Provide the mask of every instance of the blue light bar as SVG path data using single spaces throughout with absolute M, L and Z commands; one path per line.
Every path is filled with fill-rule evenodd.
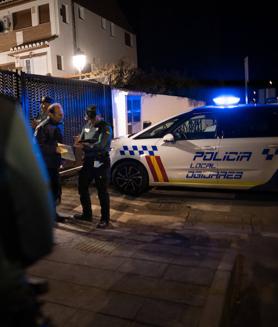
M 220 96 L 213 99 L 213 100 L 216 105 L 225 106 L 237 105 L 239 103 L 240 99 L 239 97 L 231 96 Z

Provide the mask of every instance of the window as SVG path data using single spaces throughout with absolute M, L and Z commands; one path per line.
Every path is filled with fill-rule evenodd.
M 62 56 L 58 55 L 57 56 L 57 69 L 59 70 L 63 70 L 63 60 Z
M 238 138 L 267 137 L 278 136 L 278 110 L 270 110 L 268 108 L 264 109 L 251 109 L 247 111 L 242 110 L 231 113 L 223 114 L 222 123 L 222 134 L 224 138 Z
M 28 59 L 25 61 L 26 69 L 26 73 L 30 74 L 31 72 L 31 61 L 32 60 Z
M 68 17 L 68 6 L 63 4 L 62 4 L 62 6 L 60 10 L 60 15 L 62 16 L 62 20 L 64 23 L 68 23 L 69 22 Z
M 141 118 L 141 97 L 139 96 L 127 96 L 127 109 L 128 119 L 128 123 L 140 122 Z
M 210 115 L 201 114 L 201 115 L 194 116 L 189 119 L 185 121 L 179 126 L 175 129 L 173 133 L 176 140 L 180 140 L 207 139 L 211 139 L 216 138 L 217 122 L 215 118 Z
M 115 36 L 115 27 L 114 23 L 111 22 L 110 25 L 110 34 L 111 36 Z
M 101 17 L 101 25 L 102 29 L 105 29 L 106 31 L 107 26 L 106 22 L 107 24 L 107 22 L 105 18 Z
M 78 7 L 78 15 L 79 19 L 84 20 L 85 20 L 85 11 L 83 7 L 79 6 Z
M 50 22 L 50 15 L 49 8 L 49 4 L 44 4 L 46 5 L 42 5 L 38 7 L 39 17 L 39 24 L 47 23 Z
M 30 27 L 32 26 L 31 9 L 26 9 L 28 10 L 25 10 L 13 13 L 13 26 L 14 30 L 18 30 L 23 28 Z
M 131 35 L 129 33 L 125 32 L 125 45 L 129 46 L 130 48 L 132 46 L 131 39 Z
M 160 138 L 167 134 L 172 126 L 179 120 L 179 117 L 175 117 L 156 126 L 135 138 L 137 139 L 141 139 L 156 138 Z

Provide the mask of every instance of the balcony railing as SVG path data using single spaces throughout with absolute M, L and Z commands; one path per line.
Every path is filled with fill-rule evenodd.
M 6 7 L 10 7 L 26 2 L 34 1 L 32 0 L 0 0 L 0 9 L 2 9 Z
M 51 27 L 50 23 L 45 23 L 39 25 L 26 28 L 16 31 L 12 31 L 5 33 L 0 33 L 0 53 L 3 52 L 8 51 L 12 48 L 18 45 L 16 41 L 16 32 L 18 32 L 22 31 L 23 33 L 23 43 L 33 42 L 36 41 L 46 39 L 51 37 Z

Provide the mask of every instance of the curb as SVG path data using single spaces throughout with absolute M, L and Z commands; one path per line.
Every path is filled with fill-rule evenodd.
M 222 260 L 218 266 L 213 279 L 205 306 L 202 312 L 201 318 L 198 327 L 220 327 L 222 323 L 223 316 L 225 311 L 225 306 L 231 285 L 232 277 L 236 261 L 237 254 L 234 249 L 229 249 L 225 254 L 222 259 Z

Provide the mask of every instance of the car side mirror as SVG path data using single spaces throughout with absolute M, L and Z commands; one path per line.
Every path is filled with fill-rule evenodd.
M 174 143 L 175 141 L 174 135 L 170 133 L 166 134 L 163 138 L 163 142 L 166 143 Z

